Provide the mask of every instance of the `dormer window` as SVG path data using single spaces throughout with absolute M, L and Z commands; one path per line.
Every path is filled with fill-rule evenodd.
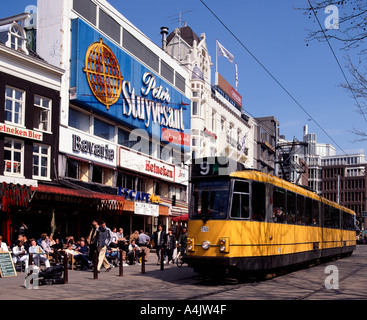
M 0 27 L 0 42 L 6 43 L 5 44 L 5 45 L 15 50 L 25 52 L 27 55 L 28 53 L 26 46 L 26 33 L 24 29 L 18 24 L 15 22 L 11 23 L 13 24 L 8 24 Z
M 7 45 L 16 50 L 18 50 L 26 52 L 26 35 L 24 29 L 17 24 L 15 23 L 10 26 L 8 40 Z

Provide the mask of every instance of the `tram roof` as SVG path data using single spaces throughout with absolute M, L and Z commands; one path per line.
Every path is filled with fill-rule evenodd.
M 242 171 L 237 171 L 230 174 L 230 177 L 234 178 L 238 178 L 252 180 L 271 184 L 305 196 L 335 207 L 354 215 L 355 215 L 355 212 L 347 208 L 327 199 L 322 197 L 311 191 L 309 191 L 302 187 L 294 184 L 270 174 L 264 173 L 259 171 L 251 170 L 246 170 Z

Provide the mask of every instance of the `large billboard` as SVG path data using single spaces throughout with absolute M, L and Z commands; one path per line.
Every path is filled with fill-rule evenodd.
M 70 86 L 73 92 L 72 100 L 133 129 L 145 129 L 149 135 L 167 142 L 182 146 L 190 146 L 190 100 L 172 85 L 134 58 L 120 47 L 116 45 L 105 37 L 97 30 L 93 28 L 80 19 L 73 19 L 72 24 L 72 53 Z
M 225 80 L 223 76 L 221 76 L 217 71 L 215 75 L 216 77 L 216 86 L 220 89 L 237 105 L 240 110 L 242 109 L 242 96 Z

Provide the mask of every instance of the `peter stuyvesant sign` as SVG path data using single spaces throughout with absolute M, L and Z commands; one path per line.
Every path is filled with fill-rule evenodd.
M 80 104 L 87 106 L 102 115 L 113 119 L 133 129 L 143 129 L 151 136 L 176 145 L 180 147 L 189 148 L 191 121 L 190 99 L 170 82 L 165 80 L 156 72 L 150 69 L 120 47 L 112 42 L 97 30 L 79 19 L 74 19 L 72 30 L 72 62 L 70 86 L 75 89 L 75 100 Z

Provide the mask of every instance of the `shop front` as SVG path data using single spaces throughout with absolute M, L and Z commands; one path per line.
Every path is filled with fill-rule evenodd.
M 9 183 L 4 182 L 0 184 L 0 223 L 2 227 L 1 232 L 3 239 L 8 245 L 12 243 L 13 237 L 14 228 L 18 226 L 13 224 L 14 218 L 18 213 L 24 211 L 27 207 L 32 197 L 32 191 L 31 186 Z

